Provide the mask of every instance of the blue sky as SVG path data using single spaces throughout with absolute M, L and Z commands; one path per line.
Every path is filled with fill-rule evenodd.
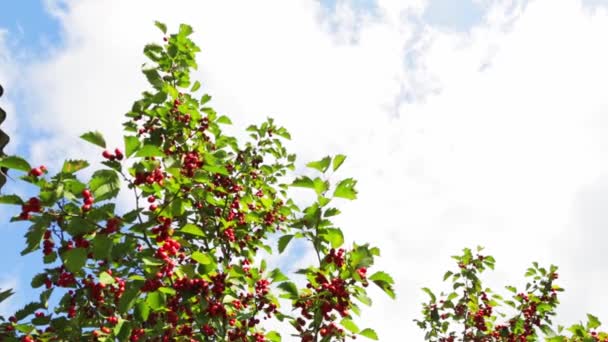
M 215 107 L 231 116 L 237 128 L 271 115 L 292 130 L 292 147 L 302 162 L 331 153 L 345 153 L 350 157 L 341 171 L 359 180 L 360 199 L 344 205 L 339 223 L 354 241 L 375 239 L 385 252 L 382 267 L 394 273 L 401 296 L 395 304 L 379 297 L 367 318 L 387 341 L 419 312 L 421 286 L 437 287 L 451 256 L 463 247 L 481 244 L 498 257 L 498 270 L 491 280 L 498 284 L 519 279 L 531 260 L 561 265 L 566 289 L 561 312 L 565 322 L 581 319 L 587 311 L 608 319 L 606 287 L 608 272 L 602 264 L 587 261 L 607 258 L 603 247 L 608 189 L 607 99 L 605 89 L 607 50 L 605 43 L 608 1 L 602 0 L 465 0 L 382 0 L 262 2 L 255 8 L 243 2 L 243 13 L 224 5 L 202 5 L 184 0 L 187 10 L 163 9 L 162 2 L 152 1 L 141 7 L 119 0 L 79 2 L 75 0 L 48 1 L 59 6 L 52 16 L 40 0 L 7 1 L 0 13 L 0 79 L 7 92 L 1 103 L 10 117 L 3 126 L 13 137 L 8 151 L 25 155 L 34 163 L 56 168 L 63 156 L 97 158 L 99 152 L 78 142 L 77 135 L 94 127 L 103 131 L 111 143 L 119 144 L 121 115 L 146 84 L 139 73 L 142 43 L 159 38 L 151 23 L 156 18 L 175 26 L 181 21 L 192 23 L 202 49 L 200 79 L 214 97 Z M 0 261 L 0 286 L 17 285 L 19 293 L 8 305 L 0 305 L 0 315 L 24 303 L 35 291 L 28 290 L 29 278 L 39 270 L 38 253 L 22 258 L 24 224 L 7 224 L 11 209 L 0 208 Z M 289 263 L 306 262 L 307 255 L 301 248 L 293 249 Z M 9 182 L 3 192 L 26 194 L 31 190 Z M 406 334 L 412 340 L 419 340 L 420 334 L 412 323 Z

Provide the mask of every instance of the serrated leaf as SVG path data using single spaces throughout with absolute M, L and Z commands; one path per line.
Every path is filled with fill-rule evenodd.
M 323 173 L 327 170 L 331 162 L 331 158 L 328 156 L 318 161 L 308 162 L 310 163 L 306 164 L 307 167 L 315 169 Z
M 4 167 L 10 169 L 11 169 L 28 172 L 32 169 L 28 162 L 24 159 L 20 157 L 16 156 L 3 156 L 5 157 L 0 157 L 0 167 Z
M 354 188 L 357 182 L 357 181 L 352 178 L 348 178 L 339 182 L 334 192 L 333 196 L 336 197 L 348 199 L 352 200 L 356 199 L 357 192 Z
M 346 156 L 341 154 L 339 154 L 335 156 L 333 160 L 333 166 L 332 164 L 333 170 L 334 171 L 336 171 L 342 164 L 346 158 Z
M 597 328 L 601 326 L 601 323 L 597 317 L 593 315 L 589 314 L 587 314 L 588 321 L 587 325 L 587 329 L 592 330 Z
M 292 182 L 291 186 L 294 187 L 302 187 L 306 188 L 315 189 L 315 185 L 313 181 L 313 180 L 306 176 L 302 176 L 298 178 L 297 178 Z
M 79 272 L 83 268 L 86 263 L 87 257 L 87 253 L 86 249 L 82 248 L 74 248 L 63 253 L 62 256 L 63 262 L 65 266 L 70 272 L 75 273 Z
M 344 238 L 343 233 L 340 229 L 336 228 L 328 228 L 323 230 L 322 231 L 321 236 L 327 241 L 331 244 L 332 248 L 337 248 L 341 246 L 344 242 Z
M 108 170 L 99 170 L 94 173 L 89 183 L 89 188 L 93 194 L 96 201 L 97 202 L 109 199 L 117 196 L 120 190 L 120 180 L 116 172 L 117 171 L 106 169 Z
M 38 274 L 32 278 L 31 283 L 32 288 L 38 288 L 45 284 L 45 280 L 46 281 L 48 277 L 46 273 L 41 273 L 39 274 Z
M 11 290 L 13 289 L 7 289 L 9 290 L 0 291 L 0 303 L 7 299 L 9 297 L 15 293 Z
M 124 140 L 125 152 L 127 158 L 131 157 L 134 153 L 138 151 L 141 145 L 141 141 L 135 136 L 124 136 Z
M 88 161 L 84 160 L 65 160 L 62 169 L 63 174 L 64 173 L 74 173 L 85 168 L 89 166 L 89 165 Z
M 189 223 L 185 225 L 180 229 L 179 228 L 179 232 L 191 235 L 198 236 L 205 236 L 205 234 L 203 230 L 194 224 Z
M 285 236 L 281 236 L 278 241 L 278 249 L 279 253 L 282 253 L 285 249 L 294 236 L 292 235 L 283 235 Z
M 160 150 L 160 148 L 154 145 L 144 145 L 139 149 L 135 155 L 137 157 L 163 157 L 164 155 L 163 151 Z
M 105 140 L 103 136 L 100 132 L 96 131 L 93 131 L 85 133 L 79 137 L 82 138 L 82 139 L 103 148 L 106 148 L 106 144 Z
M 376 332 L 373 329 L 367 328 L 359 332 L 359 335 L 366 337 L 373 340 L 378 340 L 378 336 Z
M 24 202 L 23 201 L 19 196 L 12 194 L 14 195 L 1 195 L 0 198 L 0 204 L 6 204 L 19 205 L 23 205 Z

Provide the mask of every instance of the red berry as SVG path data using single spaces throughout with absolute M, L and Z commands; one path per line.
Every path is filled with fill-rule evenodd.
M 30 174 L 36 177 L 38 177 L 42 175 L 43 173 L 43 171 L 39 168 L 33 168 L 30 172 Z
M 152 195 L 148 197 L 147 201 L 150 203 L 152 203 L 156 201 L 156 200 L 155 196 Z
M 112 159 L 114 157 L 108 150 L 104 150 L 102 154 L 103 157 L 107 159 Z
M 82 192 L 83 197 L 91 197 L 91 193 L 90 190 L 86 189 L 85 188 Z

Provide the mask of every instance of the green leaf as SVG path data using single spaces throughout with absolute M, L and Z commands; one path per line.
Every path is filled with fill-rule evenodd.
M 19 205 L 23 205 L 24 202 L 23 201 L 19 196 L 15 195 L 1 195 L 0 198 L 0 204 L 6 204 Z
M 369 280 L 374 281 L 380 281 L 385 282 L 389 284 L 393 284 L 394 282 L 393 278 L 388 274 L 386 272 L 378 271 L 368 278 Z
M 272 280 L 273 284 L 275 282 L 280 282 L 289 280 L 289 278 L 285 275 L 283 274 L 279 268 L 275 268 L 269 275 Z
M 597 317 L 593 315 L 589 314 L 587 314 L 588 321 L 587 325 L 587 329 L 592 330 L 597 328 L 601 326 L 601 323 Z
M 339 182 L 334 192 L 333 196 L 352 200 L 356 199 L 357 192 L 354 188 L 357 182 L 357 181 L 352 178 L 348 178 Z
M 278 332 L 274 331 L 271 331 L 266 334 L 266 338 L 271 342 L 280 342 L 282 341 L 281 336 Z
M 35 302 L 31 302 L 23 307 L 22 309 L 16 312 L 14 316 L 18 319 L 16 320 L 21 320 L 28 316 L 32 314 L 37 310 L 40 309 L 44 309 L 43 305 L 40 303 Z
M 130 310 L 134 303 L 140 292 L 140 285 L 137 283 L 128 283 L 125 291 L 121 297 L 119 301 L 118 308 L 119 313 L 123 314 Z
M 302 176 L 302 177 L 297 178 L 292 182 L 291 186 L 294 187 L 302 187 L 306 188 L 315 189 L 315 185 L 313 181 L 313 180 L 306 176 Z
M 85 168 L 89 166 L 89 165 L 88 161 L 84 160 L 65 160 L 62 169 L 63 174 L 64 173 L 70 173 L 68 174 L 74 173 Z
M 64 264 L 69 271 L 73 273 L 77 273 L 83 268 L 86 263 L 87 257 L 87 253 L 86 249 L 82 248 L 76 248 L 63 252 L 62 257 Z
M 307 167 L 315 169 L 323 173 L 327 170 L 331 162 L 331 158 L 328 156 L 318 161 L 308 162 L 310 163 L 306 164 Z
M 105 272 L 101 272 L 99 276 L 99 281 L 100 283 L 105 285 L 114 284 L 115 282 L 115 280 L 111 275 L 104 271 Z
M 367 328 L 359 332 L 359 335 L 366 337 L 373 340 L 377 340 L 379 339 L 377 334 L 373 329 Z
M 45 280 L 46 281 L 48 277 L 46 273 L 40 273 L 33 277 L 31 283 L 32 288 L 38 288 L 45 284 Z
M 199 81 L 195 81 L 191 88 L 190 92 L 195 92 L 199 89 L 201 85 Z
M 278 241 L 278 247 L 279 253 L 282 253 L 285 249 L 294 236 L 295 235 L 283 235 L 285 236 L 281 236 Z
M 139 150 L 141 143 L 139 139 L 135 136 L 124 136 L 124 140 L 125 152 L 127 158 L 131 157 L 135 152 Z
M 31 167 L 27 161 L 20 157 L 16 156 L 7 156 L 3 157 L 0 157 L 0 167 L 4 167 L 10 169 L 18 170 L 28 172 L 31 170 Z
M 94 196 L 96 202 L 98 202 L 112 198 L 117 196 L 120 190 L 120 180 L 116 172 L 116 171 L 107 169 L 105 170 L 99 170 L 94 173 L 89 183 L 89 187 Z
M 212 258 L 207 255 L 197 251 L 195 251 L 191 256 L 191 258 L 201 264 L 205 264 L 204 265 L 212 263 Z
M 100 132 L 96 131 L 92 131 L 90 132 L 85 133 L 79 137 L 82 138 L 82 139 L 103 148 L 106 148 L 106 144 L 105 140 Z
M 47 223 L 42 220 L 37 222 L 30 227 L 25 235 L 27 243 L 27 247 L 21 252 L 21 255 L 25 255 L 40 248 L 40 244 L 42 240 L 45 231 L 47 227 Z
M 179 230 L 179 232 L 191 235 L 198 236 L 205 236 L 205 234 L 202 229 L 195 225 L 190 223 L 189 223 L 185 225 Z
M 344 242 L 344 238 L 343 233 L 340 229 L 336 228 L 326 228 L 328 229 L 324 229 L 320 235 L 325 238 L 325 240 L 329 242 L 331 244 L 332 248 L 337 248 L 341 246 Z
M 93 254 L 94 258 L 99 259 L 108 259 L 111 254 L 112 249 L 113 245 L 113 241 L 106 235 L 98 234 L 91 242 Z
M 298 297 L 298 293 L 297 286 L 292 282 L 287 281 L 280 284 L 277 287 L 282 290 L 291 295 L 291 298 L 296 298 Z
M 136 154 L 136 157 L 163 157 L 164 153 L 160 150 L 160 148 L 154 145 L 145 145 L 139 149 Z
M 161 22 L 157 21 L 154 22 L 155 26 L 159 28 L 165 35 L 167 31 L 167 28 L 165 24 Z
M 335 216 L 341 213 L 337 208 L 329 208 L 325 211 L 324 216 L 325 217 L 330 217 Z
M 145 321 L 148 319 L 150 311 L 150 307 L 144 300 L 138 302 L 135 306 L 135 314 L 140 320 Z
M 349 331 L 355 334 L 359 332 L 360 330 L 356 324 L 351 320 L 347 318 L 345 318 L 341 320 L 340 324 Z
M 218 123 L 231 125 L 232 123 L 232 122 L 227 116 L 221 115 L 217 120 Z
M 147 294 L 146 302 L 152 310 L 156 311 L 160 309 L 164 306 L 165 302 L 165 298 L 164 294 L 158 291 L 154 291 Z
M 210 101 L 212 97 L 210 95 L 206 94 L 204 94 L 201 99 L 200 102 L 200 104 L 201 106 L 205 104 Z
M 434 293 L 428 288 L 424 287 L 423 289 L 422 287 L 422 291 L 424 291 L 426 293 L 430 296 L 432 302 L 434 302 L 436 301 L 436 297 Z
M 9 290 L 1 291 L 0 292 L 0 303 L 7 299 L 9 297 L 15 293 L 11 290 L 13 289 L 7 289 Z
M 192 27 L 186 24 L 180 24 L 180 25 L 178 33 L 179 36 L 186 37 L 193 33 Z
M 341 154 L 339 154 L 335 156 L 333 160 L 333 171 L 336 171 L 342 164 L 346 158 L 346 156 Z

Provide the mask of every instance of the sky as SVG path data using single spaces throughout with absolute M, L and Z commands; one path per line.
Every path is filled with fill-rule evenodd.
M 190 23 L 195 31 L 193 38 L 202 49 L 197 74 L 217 111 L 232 117 L 234 132 L 270 116 L 293 133 L 289 148 L 298 155 L 298 173 L 306 162 L 339 152 L 349 156 L 336 177 L 353 177 L 358 180 L 359 199 L 339 204 L 343 214 L 335 220 L 350 241 L 369 242 L 383 250 L 377 266 L 394 275 L 398 297 L 394 302 L 372 289 L 374 306 L 363 312 L 361 321 L 377 330 L 381 341 L 421 341 L 423 335 L 412 320 L 418 318 L 425 296 L 420 287 L 449 290 L 440 278 L 451 265 L 450 257 L 465 247 L 481 245 L 497 259 L 497 269 L 486 277 L 489 285 L 499 292 L 504 284 L 523 286 L 525 271 L 532 261 L 560 266 L 560 281 L 566 291 L 562 296 L 557 323 L 575 323 L 591 312 L 608 322 L 608 270 L 605 266 L 608 217 L 608 109 L 607 83 L 608 77 L 608 0 L 385 0 L 173 1 L 68 0 L 3 1 L 0 5 L 0 82 L 7 91 L 0 104 L 9 114 L 2 127 L 12 138 L 5 152 L 24 155 L 35 165 L 45 164 L 55 171 L 65 158 L 99 159 L 98 150 L 77 139 L 80 134 L 95 128 L 103 132 L 111 146 L 121 146 L 121 117 L 147 85 L 141 71 L 143 44 L 161 39 L 152 21 L 159 19 L 175 30 L 180 22 Z M 15 211 L 3 206 L 0 210 L 0 288 L 16 288 L 18 294 L 0 305 L 0 316 L 18 308 L 37 292 L 28 289 L 31 277 L 40 269 L 38 253 L 21 258 L 25 225 L 7 223 Z M 293 268 L 311 259 L 303 248 L 292 248 L 288 257 Z M 9 180 L 2 192 L 28 194 L 33 190 Z

